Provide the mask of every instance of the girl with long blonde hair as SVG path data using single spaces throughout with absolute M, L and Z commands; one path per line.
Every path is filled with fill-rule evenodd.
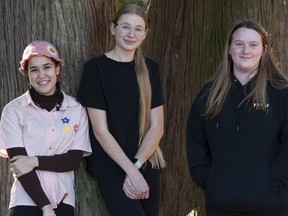
M 130 4 L 119 10 L 111 24 L 111 32 L 115 39 L 115 45 L 111 50 L 88 61 L 84 67 L 84 72 L 78 93 L 78 99 L 87 109 L 91 124 L 90 136 L 93 150 L 93 155 L 88 158 L 88 172 L 95 177 L 100 188 L 107 207 L 111 215 L 121 215 L 154 216 L 158 215 L 160 188 L 159 181 L 161 169 L 166 165 L 159 145 L 163 132 L 164 121 L 163 112 L 163 106 L 164 102 L 158 65 L 155 61 L 142 55 L 141 45 L 146 37 L 148 30 L 148 17 L 146 12 L 138 6 Z

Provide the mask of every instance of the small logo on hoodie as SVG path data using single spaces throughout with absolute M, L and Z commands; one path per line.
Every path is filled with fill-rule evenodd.
M 268 109 L 270 105 L 267 103 L 253 103 L 253 107 L 257 110 L 267 110 Z

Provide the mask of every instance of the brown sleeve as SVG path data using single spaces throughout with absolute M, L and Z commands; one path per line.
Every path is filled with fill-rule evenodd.
M 57 172 L 65 172 L 74 170 L 78 169 L 78 168 L 83 157 L 84 152 L 80 150 L 71 150 L 66 153 L 49 156 L 37 156 L 39 162 L 39 166 L 35 169 Z
M 40 209 L 46 205 L 50 204 L 50 202 L 47 197 L 42 187 L 41 186 L 39 179 L 34 169 L 32 171 L 18 178 L 19 181 L 26 192 L 34 202 Z M 18 148 L 14 148 L 6 149 L 7 152 L 10 159 L 15 156 L 22 155 L 28 156 L 26 151 L 25 148 L 19 148 L 21 147 Z

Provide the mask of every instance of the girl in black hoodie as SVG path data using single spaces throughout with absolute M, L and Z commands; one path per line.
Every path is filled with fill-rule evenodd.
M 196 184 L 204 189 L 206 201 L 206 216 L 288 216 L 288 210 L 288 81 L 277 66 L 272 54 L 266 31 L 256 22 L 249 20 L 238 22 L 231 30 L 226 43 L 224 57 L 213 79 L 205 84 L 193 103 L 188 119 L 187 130 L 187 150 L 189 167 L 192 178 Z

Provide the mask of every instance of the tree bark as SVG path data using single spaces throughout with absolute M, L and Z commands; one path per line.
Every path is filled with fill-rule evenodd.
M 271 35 L 272 45 L 286 72 L 287 64 L 286 65 L 287 54 L 287 41 L 287 1 L 279 0 L 256 0 L 252 1 L 248 0 L 178 0 L 151 0 L 150 13 L 151 29 L 144 45 L 145 53 L 160 63 L 163 85 L 166 99 L 165 110 L 165 133 L 161 144 L 168 166 L 164 171 L 162 177 L 161 215 L 186 215 L 190 212 L 190 216 L 205 215 L 205 210 L 203 193 L 191 180 L 188 169 L 186 155 L 186 120 L 192 102 L 204 82 L 210 78 L 215 71 L 222 58 L 227 35 L 229 30 L 236 21 L 244 19 L 252 19 L 262 24 Z
M 55 45 L 61 57 L 65 62 L 65 66 L 61 73 L 61 88 L 67 93 L 75 96 L 76 91 L 82 75 L 84 62 L 98 53 L 101 53 L 107 49 L 110 41 L 110 24 L 115 13 L 115 0 L 38 0 L 0 0 L 0 69 L 1 78 L 0 107 L 1 111 L 6 103 L 27 91 L 27 80 L 18 71 L 20 61 L 25 47 L 34 40 L 46 40 Z M 91 177 L 86 174 L 85 167 L 85 162 L 84 160 L 76 174 L 76 216 L 103 216 L 108 215 L 107 211 L 100 194 L 96 182 Z M 0 200 L 1 202 L 0 215 L 7 215 L 12 180 L 12 176 L 9 170 L 9 164 L 7 159 L 0 158 Z

